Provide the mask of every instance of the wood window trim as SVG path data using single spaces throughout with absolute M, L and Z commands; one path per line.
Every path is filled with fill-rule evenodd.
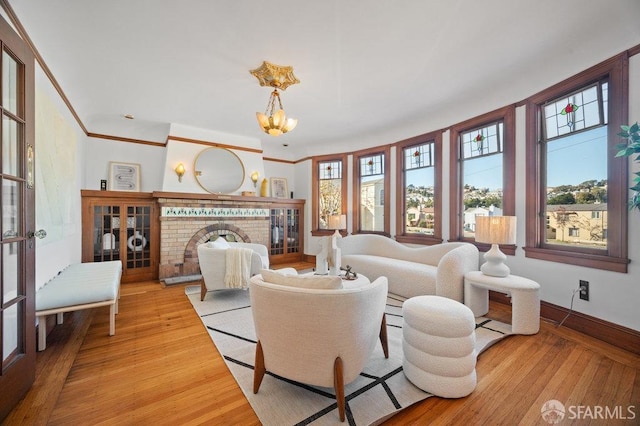
M 526 100 L 526 149 L 528 154 L 526 158 L 526 234 L 525 257 L 625 273 L 629 260 L 627 256 L 627 200 L 628 162 L 615 157 L 615 146 L 619 141 L 618 133 L 622 124 L 628 124 L 628 53 L 624 52 L 534 95 Z M 543 217 L 539 213 L 544 203 L 544 195 L 540 187 L 540 182 L 544 172 L 544 166 L 541 161 L 541 146 L 539 142 L 540 125 L 538 112 L 544 102 L 603 78 L 608 78 L 609 84 L 608 142 L 610 154 L 608 160 L 608 240 L 607 255 L 596 254 L 591 250 L 570 249 L 544 244 L 544 230 Z
M 462 233 L 462 223 L 464 211 L 464 204 L 462 200 L 463 190 L 461 183 L 461 170 L 460 152 L 461 134 L 468 130 L 498 121 L 503 121 L 503 205 L 502 209 L 504 215 L 513 216 L 515 213 L 515 105 L 509 105 L 452 126 L 450 133 L 450 211 L 449 215 L 450 231 L 450 237 L 449 241 L 468 242 L 477 246 L 479 250 L 486 251 L 490 246 L 485 244 L 477 243 L 471 238 L 465 238 Z M 515 255 L 516 245 L 501 245 L 499 249 L 508 255 Z
M 399 242 L 404 243 L 430 245 L 438 244 L 442 242 L 442 216 L 443 212 L 442 205 L 442 167 L 443 163 L 442 146 L 442 131 L 436 131 L 407 139 L 396 143 L 396 214 L 396 234 L 395 239 Z M 434 209 L 435 215 L 434 236 L 409 233 L 405 233 L 405 209 L 406 203 L 404 198 L 405 190 L 404 156 L 403 152 L 406 147 L 434 142 Z
M 352 224 L 352 234 L 367 233 L 384 235 L 390 238 L 390 145 L 386 146 L 362 150 L 353 153 L 353 201 Z M 384 192 L 384 231 L 364 231 L 360 229 L 360 189 L 361 185 L 360 172 L 360 157 L 375 155 L 378 154 L 384 154 L 384 182 L 383 186 Z
M 342 193 L 341 200 L 341 214 L 346 214 L 347 200 L 347 191 L 348 187 L 347 178 L 347 154 L 338 154 L 334 155 L 328 155 L 313 157 L 312 160 L 312 221 L 311 236 L 325 236 L 334 234 L 334 230 L 320 229 L 319 226 L 319 175 L 318 164 L 322 162 L 334 161 L 342 163 L 342 178 L 341 189 Z

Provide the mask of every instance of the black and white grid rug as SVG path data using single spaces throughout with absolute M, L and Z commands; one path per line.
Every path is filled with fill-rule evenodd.
M 289 380 L 267 373 L 257 394 L 252 393 L 256 338 L 254 330 L 248 290 L 225 290 L 207 294 L 205 301 L 200 301 L 200 286 L 186 286 L 185 291 L 218 350 L 223 356 L 228 367 L 263 425 L 333 425 L 346 424 L 339 421 L 333 388 L 314 387 Z M 378 423 L 411 404 L 433 396 L 416 387 L 406 379 L 402 371 L 402 298 L 389 296 L 386 309 L 388 330 L 389 358 L 385 359 L 380 345 L 378 344 L 360 377 L 345 387 L 347 425 L 366 425 Z M 485 318 L 476 318 L 476 346 L 478 354 L 511 332 L 510 325 Z

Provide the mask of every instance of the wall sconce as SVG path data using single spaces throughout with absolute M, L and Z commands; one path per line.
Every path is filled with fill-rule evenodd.
M 259 178 L 259 173 L 256 171 L 255 171 L 251 173 L 250 177 L 252 182 L 253 182 L 254 188 L 257 187 L 257 182 Z
M 179 163 L 174 170 L 175 170 L 176 173 L 178 177 L 179 182 L 182 182 L 182 178 L 185 173 L 185 168 L 183 164 L 184 163 Z

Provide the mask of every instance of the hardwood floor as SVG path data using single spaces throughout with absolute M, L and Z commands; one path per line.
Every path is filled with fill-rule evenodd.
M 22 402 L 3 423 L 7 425 L 120 424 L 168 424 L 253 425 L 259 422 L 184 294 L 184 284 L 166 287 L 157 282 L 123 284 L 115 336 L 108 337 L 109 324 L 108 307 L 65 314 L 65 324 L 54 328 L 48 339 L 46 351 L 38 353 L 36 383 Z M 534 336 L 514 336 L 504 339 L 481 355 L 477 364 L 478 384 L 476 390 L 466 398 L 451 400 L 434 397 L 403 410 L 384 424 L 391 425 L 422 424 L 546 424 L 539 415 L 543 402 L 553 399 L 563 402 L 570 417 L 569 406 L 609 407 L 609 411 L 617 410 L 628 419 L 618 424 L 640 424 L 640 357 L 568 329 L 543 321 L 540 333 Z M 506 322 L 510 322 L 510 307 L 491 302 L 491 317 Z M 562 424 L 584 424 L 582 420 L 565 420 Z M 593 424 L 607 424 L 602 419 Z

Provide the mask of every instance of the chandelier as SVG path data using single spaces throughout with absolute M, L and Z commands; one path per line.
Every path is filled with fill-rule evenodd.
M 297 124 L 297 119 L 287 117 L 282 105 L 278 89 L 285 91 L 290 85 L 300 83 L 293 73 L 293 67 L 289 66 L 280 66 L 264 61 L 260 67 L 250 71 L 258 80 L 261 86 L 268 86 L 274 88 L 270 96 L 266 109 L 264 113 L 257 112 L 256 116 L 261 129 L 266 133 L 273 136 L 278 136 L 294 129 Z

